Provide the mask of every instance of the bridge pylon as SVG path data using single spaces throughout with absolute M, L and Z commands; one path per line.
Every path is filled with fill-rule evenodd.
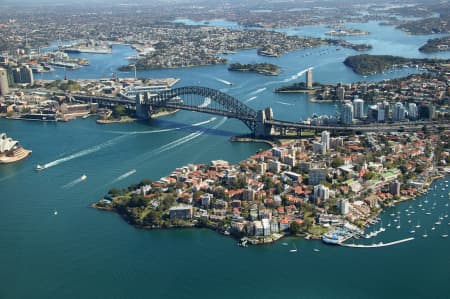
M 273 126 L 265 122 L 268 120 L 272 120 L 273 118 L 273 113 L 272 108 L 269 107 L 265 109 L 257 111 L 255 126 L 253 133 L 256 137 L 268 137 L 272 135 L 273 133 Z
M 146 120 L 150 119 L 150 105 L 146 103 L 146 99 L 147 101 L 149 96 L 147 92 L 143 94 L 141 93 L 140 93 L 136 95 L 136 117 L 139 119 Z

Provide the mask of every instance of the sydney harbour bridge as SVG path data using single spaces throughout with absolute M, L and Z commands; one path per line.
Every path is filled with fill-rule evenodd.
M 195 86 L 186 86 L 152 93 L 146 92 L 137 94 L 135 99 L 120 97 L 110 97 L 83 95 L 70 95 L 75 101 L 90 102 L 95 102 L 102 106 L 108 106 L 123 105 L 129 108 L 135 108 L 137 117 L 141 119 L 150 119 L 153 113 L 162 109 L 176 109 L 193 111 L 234 118 L 243 122 L 250 130 L 254 137 L 269 137 L 273 136 L 286 137 L 302 136 L 304 130 L 318 132 L 326 130 L 335 133 L 398 131 L 417 131 L 422 129 L 425 125 L 431 129 L 450 129 L 449 122 L 435 122 L 427 121 L 388 123 L 378 123 L 351 125 L 312 125 L 301 122 L 294 122 L 275 119 L 271 107 L 257 111 L 237 99 L 221 91 L 207 87 Z

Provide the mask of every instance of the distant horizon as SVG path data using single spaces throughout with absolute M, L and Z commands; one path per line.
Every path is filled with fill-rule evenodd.
M 76 0 L 78 1 L 70 0 L 25 0 L 21 1 L 7 0 L 3 0 L 0 4 L 0 6 L 22 6 L 35 5 L 39 6 L 44 5 L 58 5 L 56 6 L 68 5 L 91 4 L 89 5 L 104 4 L 125 6 L 146 5 L 157 6 L 166 3 L 209 3 L 207 2 L 235 3 L 244 4 L 237 0 L 159 0 L 155 1 L 149 0 L 135 0 L 130 3 L 124 0 Z M 254 4 L 288 3 L 295 5 L 300 4 L 311 4 L 312 1 L 322 5 L 326 3 L 330 5 L 334 3 L 344 4 L 344 3 L 349 5 L 357 3 L 365 4 L 390 3 L 398 5 L 402 3 L 407 4 L 424 4 L 439 3 L 442 1 L 436 0 L 405 0 L 400 2 L 385 0 L 373 0 L 369 3 L 364 0 L 350 0 L 343 2 L 339 0 L 315 0 L 313 1 L 297 0 L 251 0 L 246 2 L 247 5 L 251 3 Z

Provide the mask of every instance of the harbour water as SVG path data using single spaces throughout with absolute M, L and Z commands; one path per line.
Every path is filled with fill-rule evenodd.
M 141 297 L 164 298 L 330 298 L 449 298 L 450 239 L 440 237 L 450 231 L 449 218 L 443 218 L 439 226 L 434 223 L 449 212 L 448 178 L 437 181 L 427 196 L 386 210 L 381 216 L 386 231 L 372 239 L 355 241 L 362 244 L 393 241 L 414 236 L 414 241 L 385 248 L 365 249 L 325 246 L 321 242 L 290 238 L 285 242 L 297 244 L 298 252 L 292 253 L 280 243 L 246 248 L 237 247 L 234 240 L 211 231 L 194 229 L 149 231 L 133 228 L 115 214 L 92 209 L 88 206 L 114 187 L 125 187 L 144 178 L 158 179 L 180 165 L 220 159 L 236 162 L 267 146 L 263 144 L 229 142 L 231 136 L 247 132 L 246 126 L 238 121 L 192 112 L 181 112 L 149 123 L 97 125 L 92 118 L 80 119 L 66 123 L 42 123 L 0 119 L 0 131 L 5 131 L 34 152 L 30 157 L 18 163 L 0 166 L 0 298 L 134 298 Z M 306 95 L 282 95 L 271 92 L 276 86 L 303 79 L 295 76 L 305 68 L 314 67 L 314 80 L 329 83 L 384 79 L 401 76 L 414 71 L 408 69 L 364 78 L 355 74 L 341 63 L 346 56 L 356 54 L 353 50 L 324 47 L 291 52 L 278 58 L 258 57 L 255 50 L 241 51 L 228 57 L 230 61 L 249 62 L 269 61 L 280 65 L 283 71 L 278 77 L 228 72 L 225 66 L 218 66 L 138 72 L 138 77 L 176 77 L 181 79 L 179 85 L 203 85 L 220 89 L 237 97 L 257 110 L 271 105 L 277 118 L 295 120 L 307 118 L 313 113 L 334 114 L 337 108 L 333 104 L 309 102 Z M 71 79 L 108 77 L 134 52 L 129 46 L 114 46 L 112 55 L 78 54 L 90 59 L 90 66 L 66 73 Z M 416 42 L 406 43 L 406 49 L 393 43 L 387 54 L 421 56 L 417 49 L 427 37 L 406 36 Z M 46 79 L 64 78 L 64 70 L 41 75 Z M 379 36 L 374 39 L 374 52 L 386 47 Z M 36 164 L 46 164 L 49 168 L 39 172 L 33 171 Z M 368 23 L 375 28 L 357 27 L 374 33 L 380 25 Z M 399 211 L 401 228 L 397 229 L 394 223 Z M 404 33 L 393 30 L 398 39 L 406 38 Z M 410 231 L 418 222 L 421 226 L 414 235 Z M 225 85 L 221 80 L 233 82 L 232 86 Z M 426 228 L 429 238 L 421 238 Z M 132 77 L 132 72 L 118 75 Z M 377 229 L 380 224 L 376 224 L 368 231 Z M 85 174 L 87 180 L 79 180 Z

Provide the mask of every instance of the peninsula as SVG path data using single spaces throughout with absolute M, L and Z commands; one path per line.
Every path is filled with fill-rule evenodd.
M 144 180 L 125 189 L 111 189 L 105 197 L 93 204 L 95 208 L 117 212 L 129 223 L 137 227 L 151 229 L 182 227 L 207 227 L 254 244 L 271 243 L 288 234 L 306 234 L 317 239 L 336 227 L 344 225 L 353 232 L 361 232 L 361 228 L 385 207 L 401 200 L 409 199 L 425 192 L 433 177 L 439 174 L 433 164 L 449 163 L 450 134 L 446 132 L 433 134 L 428 132 L 355 135 L 344 137 L 332 137 L 325 130 L 320 137 L 293 141 L 254 155 L 236 165 L 219 159 L 208 164 L 190 164 L 176 169 L 167 176 L 156 181 Z
M 450 60 L 429 59 L 411 58 L 406 58 L 397 56 L 385 55 L 379 55 L 359 54 L 361 55 L 350 56 L 345 59 L 343 63 L 347 66 L 351 68 L 355 73 L 362 75 L 369 75 L 383 72 L 391 68 L 396 67 L 402 67 L 423 66 L 432 64 L 437 63 L 446 63 Z
M 417 35 L 426 34 L 437 34 L 441 33 L 443 34 L 450 33 L 450 18 L 447 12 L 440 17 L 420 19 L 419 20 L 409 21 L 399 25 L 396 27 L 402 30 L 409 34 Z
M 450 49 L 450 36 L 446 36 L 444 37 L 433 39 L 429 39 L 424 45 L 419 48 L 419 51 L 426 53 L 432 53 L 442 51 L 449 51 Z
M 314 93 L 315 91 L 314 86 L 319 86 L 320 84 L 316 82 L 313 83 L 313 88 L 307 88 L 307 86 L 305 82 L 297 82 L 290 85 L 283 86 L 275 89 L 276 94 L 277 93 Z
M 238 63 L 234 63 L 229 65 L 228 69 L 229 71 L 248 72 L 254 72 L 260 74 L 262 74 L 268 76 L 277 76 L 279 73 L 279 67 L 276 65 L 268 63 L 245 64 Z

